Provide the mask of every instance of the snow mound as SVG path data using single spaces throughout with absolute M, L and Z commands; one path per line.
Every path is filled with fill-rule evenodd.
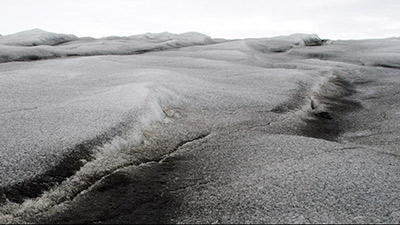
M 25 31 L 9 35 L 1 36 L 0 39 L 0 44 L 4 45 L 21 46 L 28 46 L 49 45 L 55 45 L 75 40 L 79 39 L 74 35 L 61 34 L 44 31 L 40 29 L 33 29 L 31 30 Z

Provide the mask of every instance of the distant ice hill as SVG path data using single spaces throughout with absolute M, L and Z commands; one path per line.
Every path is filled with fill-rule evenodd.
M 2 36 L 0 42 L 1 45 L 18 46 L 28 46 L 49 45 L 56 45 L 67 42 L 73 41 L 79 39 L 74 35 L 60 34 L 48 32 L 44 31 L 40 29 L 34 29 L 30 30 L 24 31 L 18 33 Z
M 198 33 L 193 32 L 178 34 L 172 34 L 167 32 L 161 33 L 148 33 L 140 35 L 136 35 L 127 37 L 118 37 L 114 36 L 97 39 L 87 37 L 83 38 L 79 38 L 74 35 L 60 34 L 48 32 L 38 29 L 34 29 L 0 37 L 0 62 L 23 61 L 46 59 L 59 57 L 78 56 L 107 55 L 121 55 L 138 54 L 153 51 L 157 51 L 188 46 L 212 44 L 217 42 L 208 36 Z
M 76 56 L 111 55 L 120 55 L 139 54 L 152 51 L 157 51 L 192 46 L 214 44 L 229 41 L 222 39 L 213 39 L 206 35 L 195 32 L 190 32 L 179 34 L 174 34 L 166 32 L 160 33 L 149 33 L 124 37 L 113 36 L 96 39 L 88 37 L 79 38 L 74 35 L 52 33 L 38 29 L 34 29 L 0 37 L 0 62 L 25 61 L 45 59 L 61 57 Z M 268 44 L 267 49 L 271 51 L 284 51 L 298 45 L 304 45 L 308 46 L 315 45 L 320 45 L 324 42 L 316 35 L 300 34 L 295 34 L 287 37 L 280 37 L 272 38 L 262 44 L 256 41 L 250 44 L 257 48 L 261 47 L 261 51 L 265 50 L 265 44 Z

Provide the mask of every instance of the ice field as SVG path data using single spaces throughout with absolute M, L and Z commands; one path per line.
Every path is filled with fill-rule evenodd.
M 107 37 L 98 39 L 55 33 L 35 29 L 0 37 L 0 223 L 228 223 L 398 223 L 400 219 L 400 178 L 399 173 L 400 109 L 400 38 L 361 40 L 335 40 L 321 39 L 315 34 L 295 34 L 287 36 L 234 40 L 216 39 L 195 32 L 179 34 L 163 33 L 150 33 L 125 37 Z

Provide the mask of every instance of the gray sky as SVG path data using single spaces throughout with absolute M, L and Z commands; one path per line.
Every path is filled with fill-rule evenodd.
M 380 38 L 386 37 L 400 36 L 400 0 L 0 0 L 0 34 L 4 35 L 35 28 L 53 32 L 74 34 L 78 36 L 86 36 L 99 37 L 115 35 L 120 36 L 125 36 L 150 32 L 161 32 L 165 31 L 176 33 L 195 31 L 215 37 L 230 38 L 265 37 L 284 35 L 295 33 L 317 33 L 321 38 L 342 39 Z

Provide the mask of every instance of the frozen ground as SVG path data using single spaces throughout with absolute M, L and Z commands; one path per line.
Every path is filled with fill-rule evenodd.
M 0 148 L 0 223 L 36 222 L 73 223 L 106 222 L 111 223 L 315 223 L 396 223 L 400 221 L 399 139 L 399 98 L 400 38 L 375 40 L 339 41 L 321 40 L 316 35 L 300 34 L 271 38 L 236 40 L 216 40 L 198 33 L 172 34 L 168 33 L 136 35 L 128 37 L 84 38 L 35 30 L 0 37 Z

